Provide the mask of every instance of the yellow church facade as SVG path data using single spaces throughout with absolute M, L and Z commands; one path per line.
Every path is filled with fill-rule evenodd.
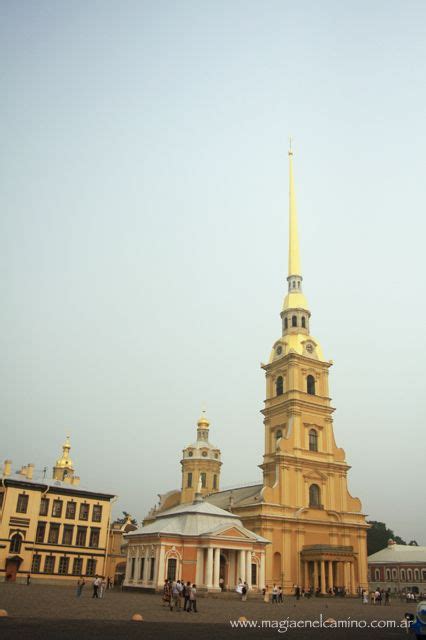
M 334 436 L 331 400 L 329 390 L 329 372 L 332 362 L 325 359 L 319 341 L 310 334 L 311 313 L 303 291 L 293 170 L 293 153 L 289 151 L 289 236 L 288 289 L 281 311 L 281 335 L 273 345 L 268 363 L 262 365 L 266 379 L 266 401 L 262 411 L 264 418 L 264 453 L 261 468 L 264 477 L 259 484 L 220 491 L 220 451 L 208 442 L 209 424 L 204 415 L 197 424 L 197 442 L 183 452 L 181 490 L 172 491 L 160 497 L 160 504 L 149 513 L 144 524 L 152 523 L 162 511 L 193 501 L 196 483 L 202 482 L 204 500 L 239 517 L 246 528 L 271 543 L 265 549 L 264 586 L 257 583 L 256 587 L 282 585 L 285 593 L 291 593 L 296 586 L 324 594 L 338 590 L 353 594 L 368 586 L 366 533 L 368 528 L 360 501 L 349 494 L 347 483 L 348 466 L 344 450 L 337 447 Z M 251 586 L 251 567 L 244 564 L 240 578 Z

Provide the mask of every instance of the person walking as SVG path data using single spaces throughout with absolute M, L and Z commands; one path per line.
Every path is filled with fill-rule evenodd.
M 163 600 L 163 606 L 170 606 L 171 596 L 171 586 L 169 580 L 166 579 L 164 584 L 162 602 Z
M 26 579 L 26 583 L 28 587 L 29 586 L 31 582 L 31 576 L 28 572 Z
M 179 592 L 176 581 L 173 581 L 171 588 L 171 590 L 170 611 L 173 611 L 174 607 L 176 610 L 180 610 L 179 601 Z
M 268 586 L 266 585 L 263 590 L 263 599 L 265 603 L 269 603 L 269 597 Z
M 92 598 L 99 598 L 99 589 L 101 582 L 100 576 L 96 575 L 93 584 L 93 593 Z
M 278 586 L 277 602 L 279 603 L 283 603 L 283 590 L 281 586 Z
M 81 597 L 83 590 L 84 587 L 86 583 L 84 577 L 82 576 L 80 576 L 79 581 L 78 579 L 77 586 L 76 597 Z
M 182 608 L 182 601 L 183 595 L 184 583 L 180 580 L 177 581 L 178 599 L 178 610 L 181 610 Z
M 183 592 L 184 604 L 184 611 L 189 611 L 190 607 L 190 597 L 191 583 L 188 581 L 184 586 Z
M 274 583 L 272 591 L 272 604 L 276 604 L 278 600 L 277 601 L 278 593 L 278 589 L 276 585 Z
M 196 585 L 192 583 L 192 586 L 190 590 L 190 608 L 189 606 L 188 612 L 192 611 L 196 613 L 197 613 L 197 605 L 196 607 L 197 596 Z
M 248 586 L 247 582 L 244 582 L 242 586 L 241 596 L 241 600 L 245 602 L 247 599 Z

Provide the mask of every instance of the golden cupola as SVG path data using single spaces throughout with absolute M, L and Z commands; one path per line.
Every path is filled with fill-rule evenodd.
M 69 435 L 67 435 L 66 440 L 62 447 L 62 456 L 56 460 L 56 464 L 53 468 L 53 477 L 54 479 L 63 481 L 65 478 L 74 476 L 74 467 L 73 462 L 70 457 L 70 451 L 71 447 L 70 442 Z
M 200 484 L 200 493 L 204 496 L 210 493 L 218 492 L 219 488 L 221 461 L 221 451 L 209 441 L 209 433 L 210 423 L 206 416 L 205 410 L 197 422 L 197 439 L 183 450 L 183 456 L 181 460 L 182 472 L 182 478 L 181 503 L 193 502 L 197 488 Z

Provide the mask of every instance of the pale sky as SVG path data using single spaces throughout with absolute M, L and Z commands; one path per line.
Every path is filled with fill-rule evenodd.
M 140 520 L 162 492 L 180 487 L 180 450 L 194 439 L 197 419 L 204 404 L 211 422 L 211 441 L 223 451 L 222 487 L 260 479 L 263 445 L 264 376 L 260 367 L 280 333 L 280 309 L 286 288 L 288 191 L 287 138 L 292 135 L 305 293 L 311 307 L 311 333 L 321 342 L 326 358 L 335 361 L 330 374 L 336 442 L 347 451 L 350 492 L 361 499 L 368 518 L 384 521 L 402 537 L 426 544 L 424 499 L 425 405 L 425 288 L 426 4 L 421 1 L 307 2 L 234 0 L 19 2 L 4 0 L 0 6 L 1 149 L 0 220 L 1 315 L 0 456 L 19 465 L 34 461 L 38 472 L 54 463 L 66 434 L 71 434 L 73 460 L 84 485 L 118 494 L 116 511 L 127 510 Z

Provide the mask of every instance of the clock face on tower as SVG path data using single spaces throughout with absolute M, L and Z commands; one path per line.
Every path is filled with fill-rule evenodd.
M 313 345 L 310 343 L 309 342 L 306 346 L 306 350 L 310 353 L 312 353 L 314 349 Z

